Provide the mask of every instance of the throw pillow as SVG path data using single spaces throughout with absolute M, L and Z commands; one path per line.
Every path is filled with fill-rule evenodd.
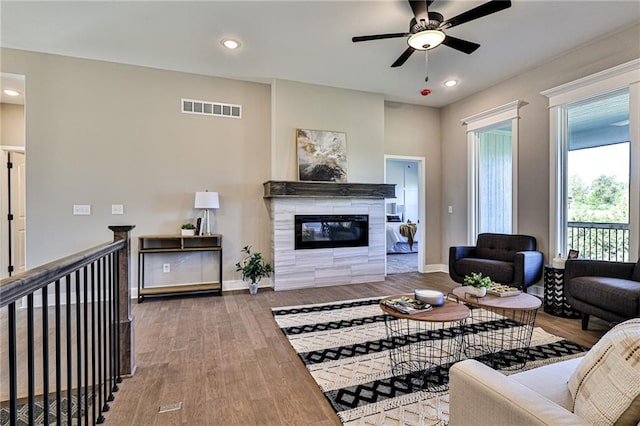
M 584 420 L 592 424 L 605 425 L 637 425 L 640 420 L 640 318 L 635 318 L 619 324 L 606 333 L 589 351 L 585 356 L 569 379 L 568 386 L 574 400 L 574 413 Z

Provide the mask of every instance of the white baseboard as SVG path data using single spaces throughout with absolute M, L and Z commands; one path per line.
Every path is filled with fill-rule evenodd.
M 227 281 L 223 281 L 222 288 L 223 292 L 227 291 L 244 290 L 248 290 L 248 286 L 245 281 L 241 280 L 231 280 Z M 272 287 L 272 283 L 271 279 L 264 278 L 260 283 L 259 288 L 267 288 Z M 138 291 L 137 286 L 131 288 L 130 292 L 131 296 L 131 299 L 137 299 L 138 295 Z
M 441 264 L 428 264 L 424 266 L 424 273 L 430 273 L 441 272 L 448 273 L 448 269 L 447 265 Z

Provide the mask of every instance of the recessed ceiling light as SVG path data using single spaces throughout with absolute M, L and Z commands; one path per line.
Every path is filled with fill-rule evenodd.
M 241 44 L 237 41 L 232 39 L 223 39 L 221 42 L 223 46 L 224 46 L 229 49 L 235 49 L 239 47 L 240 45 Z
M 17 91 L 9 89 L 6 89 L 2 91 L 9 96 L 18 96 L 21 94 Z
M 459 81 L 451 79 L 453 80 L 448 80 L 444 82 L 444 85 L 447 87 L 452 87 L 457 85 Z

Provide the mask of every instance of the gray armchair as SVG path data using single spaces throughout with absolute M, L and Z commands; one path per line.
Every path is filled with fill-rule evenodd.
M 589 316 L 593 315 L 613 323 L 640 316 L 640 258 L 637 263 L 627 262 L 615 262 L 591 260 L 570 260 L 565 263 L 564 280 L 564 294 L 568 302 L 572 307 L 581 312 L 582 318 L 582 329 L 586 330 L 588 326 Z
M 505 234 L 483 233 L 478 235 L 476 246 L 456 246 L 450 247 L 449 262 L 449 273 L 451 278 L 458 283 L 463 283 L 465 275 L 469 275 L 473 272 L 480 272 L 484 276 L 490 276 L 493 281 L 514 286 L 525 292 L 527 288 L 540 280 L 542 276 L 543 266 L 543 254 L 536 250 L 536 240 L 533 236 Z

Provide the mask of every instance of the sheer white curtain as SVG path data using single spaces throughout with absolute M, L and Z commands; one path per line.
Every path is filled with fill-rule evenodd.
M 478 207 L 478 232 L 512 233 L 512 139 L 510 122 L 508 125 L 497 129 L 478 132 L 479 146 L 478 184 L 479 188 Z

